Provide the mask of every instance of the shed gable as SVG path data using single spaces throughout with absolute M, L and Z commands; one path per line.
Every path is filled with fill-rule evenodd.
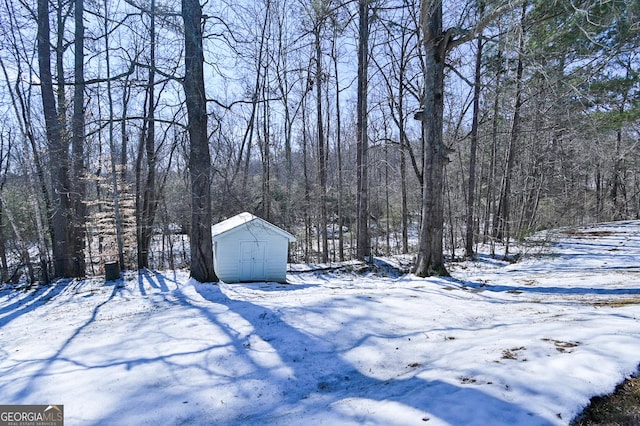
M 214 248 L 214 267 L 219 278 L 226 282 L 273 281 L 286 282 L 286 269 L 288 254 L 289 242 L 297 241 L 294 236 L 270 223 L 249 213 L 243 213 L 212 226 L 212 236 Z
M 223 221 L 217 224 L 212 227 L 212 235 L 214 240 L 218 239 L 221 235 L 232 232 L 236 232 L 239 230 L 243 230 L 251 232 L 256 232 L 261 228 L 272 232 L 285 238 L 290 242 L 294 242 L 297 240 L 295 236 L 264 220 L 247 212 L 244 212 Z

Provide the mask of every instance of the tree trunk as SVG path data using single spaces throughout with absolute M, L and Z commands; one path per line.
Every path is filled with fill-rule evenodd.
M 595 179 L 596 205 L 596 222 L 600 222 L 603 214 L 603 186 L 601 168 L 600 164 L 596 162 Z
M 188 118 L 188 127 L 190 139 L 189 166 L 191 182 L 191 231 L 190 235 L 191 261 L 191 276 L 201 282 L 218 282 L 213 266 L 211 189 L 211 161 L 207 133 L 207 121 L 203 63 L 204 65 L 202 23 L 202 10 L 198 0 L 182 0 L 182 14 L 185 32 L 185 68 L 184 87 Z
M 293 180 L 293 162 L 292 135 L 294 128 L 294 118 L 297 112 L 297 108 L 292 108 L 289 96 L 292 85 L 289 79 L 288 59 L 289 51 L 285 32 L 287 31 L 285 14 L 287 10 L 278 10 L 277 17 L 277 75 L 278 87 L 282 102 L 282 106 L 284 111 L 284 120 L 283 124 L 285 159 L 285 184 L 286 190 L 283 205 L 283 222 L 285 229 L 289 229 L 292 224 Z
M 308 149 L 307 116 L 306 96 L 303 96 L 302 103 L 302 120 L 303 124 L 302 129 L 302 147 L 303 165 L 304 187 L 304 204 L 303 208 L 304 214 L 305 241 L 304 250 L 304 259 L 306 263 L 310 260 L 310 254 L 312 247 L 312 241 L 313 235 L 312 230 L 310 213 L 311 207 L 311 195 L 308 160 Z
M 626 196 L 624 184 L 622 165 L 625 156 L 622 153 L 622 132 L 619 128 L 616 132 L 616 139 L 614 155 L 612 183 L 611 194 L 611 198 L 613 206 L 613 220 L 622 220 L 626 215 Z
M 67 117 L 68 107 L 66 99 L 66 92 L 64 88 L 66 83 L 64 53 L 66 49 L 65 30 L 65 24 L 70 10 L 64 11 L 72 2 L 67 3 L 65 0 L 58 0 L 55 8 L 56 14 L 56 22 L 57 28 L 55 50 L 54 48 L 56 67 L 56 91 L 58 114 L 58 118 L 60 125 L 62 140 L 67 145 L 69 140 L 69 135 L 67 131 Z
M 5 215 L 4 210 L 2 204 L 0 204 L 0 282 L 2 283 L 7 282 L 8 278 L 8 270 L 7 253 L 5 241 L 6 241 L 5 230 Z
M 120 190 L 118 184 L 118 177 L 116 164 L 117 158 L 114 137 L 114 105 L 111 79 L 107 77 L 107 93 L 109 109 L 109 121 L 108 132 L 111 166 L 111 181 L 113 196 L 113 202 L 115 225 L 116 241 L 118 253 L 119 265 L 122 271 L 125 267 L 123 238 L 122 233 L 122 219 L 120 209 Z M 123 147 L 121 152 L 122 178 L 124 182 L 126 166 L 126 131 L 125 131 L 127 108 L 126 95 L 123 94 L 123 118 L 121 123 L 122 129 L 122 141 Z M 105 16 L 104 20 L 105 48 L 105 55 L 107 76 L 111 76 L 111 67 L 109 39 L 109 20 L 107 20 L 109 0 L 105 0 Z M 126 87 L 122 89 L 126 93 Z
M 127 129 L 127 121 L 128 107 L 131 94 L 131 83 L 128 75 L 122 87 L 122 98 L 121 127 L 120 131 L 121 135 L 120 166 L 121 167 L 120 174 L 122 182 L 127 182 L 128 149 L 128 143 L 129 137 Z M 112 106 L 110 110 L 113 116 Z M 115 151 L 113 159 L 115 162 Z M 110 0 L 104 0 L 107 2 Z M 108 83 L 110 86 L 110 81 Z
M 497 234 L 497 226 L 498 210 L 496 206 L 496 185 L 498 144 L 499 122 L 499 111 L 501 95 L 501 83 L 502 67 L 501 63 L 502 59 L 502 53 L 499 47 L 496 57 L 497 57 L 498 66 L 495 75 L 495 91 L 492 108 L 493 114 L 492 120 L 491 141 L 490 161 L 487 182 L 486 203 L 484 227 L 484 241 L 490 238 L 490 247 L 491 257 L 495 256 L 495 238 Z
M 150 55 L 147 88 L 147 104 L 145 121 L 141 143 L 145 149 L 140 149 L 139 153 L 143 152 L 146 159 L 146 177 L 142 191 L 142 201 L 137 203 L 138 211 L 136 215 L 138 219 L 137 233 L 138 257 L 138 265 L 140 269 L 149 267 L 149 253 L 157 207 L 156 170 L 155 125 L 155 66 L 156 39 L 155 20 L 155 0 L 151 0 L 149 13 L 150 21 Z
M 86 212 L 85 199 L 86 195 L 84 153 L 85 134 L 84 75 L 84 0 L 75 0 L 75 10 L 74 14 L 75 24 L 74 84 L 74 98 L 72 128 L 72 184 L 75 188 L 71 193 L 71 201 L 74 213 L 73 225 L 75 267 L 74 276 L 80 277 L 85 275 L 85 244 Z
M 9 267 L 8 263 L 6 242 L 7 240 L 5 232 L 6 223 L 3 203 L 0 201 L 0 283 L 7 282 L 9 277 L 8 273 Z M 0 159 L 9 159 L 9 155 L 11 151 L 12 145 L 11 141 L 6 145 L 5 144 L 3 135 L 0 139 Z M 7 177 L 8 167 L 2 167 L 3 171 L 0 177 L 0 200 L 5 199 L 4 198 L 4 188 Z M 7 155 L 5 155 L 4 150 L 5 145 L 7 146 Z M 31 174 L 28 174 L 29 180 L 31 183 Z M 44 264 L 45 268 L 44 271 L 46 271 L 46 261 Z
M 474 89 L 471 140 L 469 166 L 468 195 L 468 199 L 466 223 L 465 254 L 467 258 L 474 258 L 474 234 L 475 224 L 474 217 L 475 195 L 475 176 L 478 138 L 478 134 L 480 107 L 480 93 L 482 61 L 482 49 L 483 47 L 482 34 L 479 34 L 477 41 L 476 62 L 475 66 Z M 482 15 L 483 3 L 480 3 L 480 13 Z
M 320 222 L 319 226 L 321 242 L 321 261 L 325 263 L 328 262 L 327 211 L 327 164 L 325 151 L 326 147 L 323 119 L 322 96 L 322 68 L 321 33 L 321 26 L 324 19 L 318 19 L 315 30 L 315 55 L 316 67 L 315 72 L 317 128 L 318 165 L 319 195 L 318 200 L 320 204 Z
M 48 0 L 38 0 L 37 7 L 38 22 L 37 43 L 39 74 L 42 103 L 44 114 L 50 167 L 54 198 L 52 204 L 54 209 L 51 213 L 54 271 L 55 277 L 73 277 L 75 271 L 74 246 L 70 243 L 71 239 L 70 219 L 73 215 L 69 195 L 70 191 L 69 170 L 67 147 L 63 140 L 61 125 L 57 112 L 56 104 L 53 87 L 50 58 L 50 32 Z
M 524 42 L 524 21 L 526 14 L 526 1 L 523 5 L 521 15 L 521 25 L 519 39 L 519 49 L 516 76 L 516 86 L 515 101 L 509 145 L 507 155 L 507 161 L 506 166 L 498 210 L 498 221 L 497 234 L 493 236 L 499 240 L 505 240 L 505 259 L 508 255 L 509 251 L 510 226 L 511 180 L 515 163 L 515 157 L 520 128 L 522 102 L 522 89 Z
M 443 194 L 444 188 L 444 167 L 447 161 L 447 150 L 443 143 L 443 109 L 444 63 L 448 40 L 443 32 L 442 19 L 442 5 L 440 1 L 423 1 L 421 5 L 421 23 L 425 53 L 424 75 L 425 79 L 424 86 L 425 90 L 424 109 L 418 117 L 423 121 L 423 134 L 425 147 L 423 161 L 423 178 L 422 215 L 419 239 L 418 253 L 414 273 L 420 278 L 434 275 L 449 276 L 444 263 L 443 246 L 444 204 Z
M 270 222 L 271 218 L 271 168 L 270 125 L 270 111 L 269 102 L 264 101 L 262 106 L 263 111 L 261 147 L 262 161 L 262 218 Z M 262 84 L 262 98 L 266 100 L 267 94 L 268 67 L 265 66 L 264 80 Z
M 335 84 L 336 122 L 336 145 L 337 167 L 338 181 L 337 185 L 338 193 L 338 203 L 337 207 L 338 225 L 338 259 L 343 262 L 345 258 L 344 249 L 344 237 L 343 233 L 344 217 L 344 188 L 343 165 L 342 145 L 341 122 L 340 91 L 339 68 L 337 45 L 338 34 L 334 26 L 334 36 L 332 40 L 332 56 L 334 68 Z
M 405 56 L 406 56 L 404 39 L 405 35 L 403 31 L 403 39 L 399 79 L 398 104 L 397 108 L 398 112 L 398 124 L 400 132 L 400 169 L 401 191 L 401 216 L 402 238 L 402 253 L 406 255 L 409 251 L 409 241 L 408 228 L 409 220 L 408 197 L 407 172 L 407 161 L 406 157 L 409 144 L 405 129 L 406 118 L 404 108 L 404 92 L 405 68 Z
M 356 132 L 357 144 L 356 162 L 357 176 L 356 224 L 357 232 L 357 258 L 363 260 L 371 256 L 371 246 L 369 232 L 368 170 L 368 128 L 367 107 L 369 46 L 369 0 L 359 0 L 359 24 L 357 94 L 357 128 Z

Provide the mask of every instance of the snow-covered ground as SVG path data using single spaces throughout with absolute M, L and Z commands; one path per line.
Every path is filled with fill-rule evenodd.
M 640 222 L 629 221 L 553 233 L 545 250 L 532 250 L 519 262 L 511 265 L 482 256 L 480 261 L 450 265 L 453 279 L 420 279 L 411 275 L 357 274 L 341 270 L 315 271 L 298 266 L 288 277 L 290 283 L 202 284 L 189 279 L 187 271 L 130 274 L 122 281 L 105 283 L 99 280 L 67 281 L 29 291 L 4 288 L 0 293 L 0 404 L 64 404 L 67 425 L 344 424 L 415 425 L 566 425 L 595 395 L 611 392 L 617 383 L 637 371 L 640 355 Z

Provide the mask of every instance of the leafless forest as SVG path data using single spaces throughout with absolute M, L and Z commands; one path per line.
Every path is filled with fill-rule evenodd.
M 47 281 L 53 278 L 102 274 L 105 263 L 117 262 L 122 269 L 191 267 L 194 277 L 202 281 L 216 280 L 210 260 L 210 224 L 247 210 L 293 233 L 299 240 L 291 250 L 292 262 L 326 262 L 406 253 L 414 256 L 418 276 L 447 272 L 441 260 L 474 255 L 478 243 L 496 245 L 495 256 L 511 255 L 509 243 L 544 228 L 640 217 L 640 3 L 635 0 L 226 0 L 173 2 L 164 0 L 2 0 L 0 7 L 0 113 L 0 257 L 3 280 Z

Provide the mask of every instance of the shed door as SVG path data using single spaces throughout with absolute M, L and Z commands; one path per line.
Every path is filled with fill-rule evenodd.
M 241 243 L 240 274 L 239 281 L 257 281 L 264 280 L 264 273 L 266 258 L 266 247 L 267 243 L 264 241 L 245 241 Z

